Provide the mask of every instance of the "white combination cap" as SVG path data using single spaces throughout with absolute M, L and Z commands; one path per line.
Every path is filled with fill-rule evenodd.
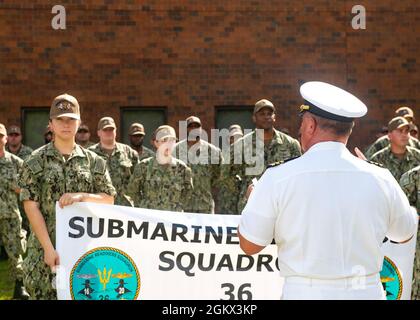
M 330 84 L 324 82 L 314 81 L 303 83 L 300 88 L 300 92 L 305 101 L 305 102 L 301 107 L 301 112 L 307 111 L 324 118 L 335 120 L 337 121 L 350 122 L 357 118 L 364 116 L 367 112 L 367 107 L 363 102 L 349 92 Z

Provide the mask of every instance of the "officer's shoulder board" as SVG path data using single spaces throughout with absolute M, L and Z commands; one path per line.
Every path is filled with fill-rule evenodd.
M 385 167 L 381 164 L 370 160 L 366 160 L 368 163 L 378 166 L 382 168 L 383 168 Z
M 105 174 L 106 170 L 106 164 L 105 160 L 101 157 L 100 156 L 96 156 L 95 158 L 94 171 L 95 174 Z
M 301 156 L 295 156 L 297 157 L 293 157 L 285 160 L 279 161 L 273 163 L 268 165 L 267 168 L 267 169 L 270 168 L 275 167 L 288 162 L 296 159 L 300 157 Z
M 32 157 L 27 160 L 27 165 L 30 170 L 31 171 L 33 175 L 35 175 L 43 171 L 43 169 L 41 163 L 39 159 L 35 157 Z
M 284 163 L 286 161 L 278 161 L 267 165 L 267 169 L 275 167 L 280 165 Z

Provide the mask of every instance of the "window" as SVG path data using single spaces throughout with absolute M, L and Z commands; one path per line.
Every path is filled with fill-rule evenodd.
M 243 133 L 247 129 L 251 129 L 251 130 L 255 128 L 252 118 L 254 106 L 216 106 L 216 110 L 215 129 L 227 129 L 233 124 L 237 124 L 241 126 Z M 222 139 L 220 136 L 218 143 L 219 147 L 223 145 Z
M 131 124 L 135 122 L 143 124 L 146 134 L 144 141 L 144 145 L 147 147 L 152 148 L 150 141 L 153 133 L 156 128 L 167 123 L 167 111 L 166 107 L 121 107 L 121 136 L 120 140 L 124 143 L 129 145 L 130 144 L 128 135 L 128 131 Z
M 216 106 L 216 119 L 215 128 L 220 129 L 224 128 L 228 129 L 230 125 L 235 124 L 239 124 L 243 130 L 248 129 L 254 129 L 255 127 L 254 123 L 252 122 L 252 118 L 254 106 Z
M 23 122 L 21 127 L 23 136 L 23 144 L 27 145 L 35 150 L 45 144 L 44 137 L 44 133 L 49 122 L 49 107 L 22 107 L 21 111 L 23 116 L 21 117 Z

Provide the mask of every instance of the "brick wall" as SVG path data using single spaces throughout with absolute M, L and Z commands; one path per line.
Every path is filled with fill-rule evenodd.
M 344 1 L 317 0 L 309 1 L 190 0 L 120 1 L 115 0 L 61 1 L 67 11 L 67 30 L 53 30 L 51 24 L 53 3 L 49 1 L 32 1 L 28 4 L 5 0 L 0 2 L 0 121 L 9 124 L 20 122 L 20 106 L 48 106 L 53 97 L 64 92 L 76 95 L 83 109 L 83 117 L 93 129 L 101 116 L 110 115 L 119 123 L 119 106 L 168 106 L 168 118 L 171 125 L 193 113 L 201 118 L 206 129 L 214 125 L 215 105 L 249 105 L 262 98 L 269 98 L 278 108 L 278 127 L 288 127 L 296 137 L 298 123 L 296 111 L 301 102 L 298 89 L 302 81 L 319 80 L 330 82 L 347 89 L 362 99 L 369 107 L 369 114 L 359 122 L 349 144 L 367 146 L 378 129 L 392 117 L 394 109 L 401 104 L 411 106 L 420 118 L 418 54 L 420 50 L 420 2 L 416 0 L 392 1 L 388 0 Z M 367 12 L 367 30 L 353 30 L 351 26 L 351 7 L 356 4 L 365 5 Z

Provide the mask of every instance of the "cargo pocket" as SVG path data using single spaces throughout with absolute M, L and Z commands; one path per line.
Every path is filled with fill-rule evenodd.
M 41 187 L 42 189 L 42 194 L 50 194 L 52 198 L 53 201 L 58 201 L 60 197 L 63 193 L 62 186 L 65 182 L 62 178 L 60 182 L 60 178 L 59 173 L 53 170 L 45 170 L 44 178 L 44 182 Z

